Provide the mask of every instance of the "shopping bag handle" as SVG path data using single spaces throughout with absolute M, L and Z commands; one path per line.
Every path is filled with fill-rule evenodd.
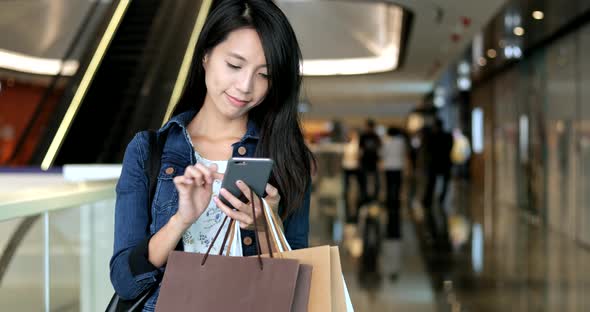
M 259 262 L 260 269 L 263 270 L 263 265 L 261 257 L 261 253 L 260 240 L 258 234 L 258 227 L 255 215 L 255 207 L 254 200 L 251 201 L 252 214 L 254 217 L 254 228 L 257 250 L 257 254 Z M 226 215 L 221 225 L 218 229 L 214 237 L 209 245 L 208 249 L 201 262 L 201 266 L 205 265 L 207 259 L 213 246 L 225 224 L 229 216 Z M 267 216 L 263 211 L 263 216 L 265 220 L 265 234 L 269 250 L 270 256 L 272 258 L 274 257 L 273 254 L 269 234 L 269 229 Z M 224 236 L 220 250 L 220 255 L 221 255 L 226 243 L 234 221 L 232 218 Z M 263 201 L 261 197 L 257 196 L 262 210 L 264 211 Z M 254 199 L 254 192 L 250 188 L 250 198 Z
M 270 242 L 269 251 L 273 259 L 277 254 L 279 258 L 282 258 L 281 252 L 283 251 L 290 250 L 290 247 L 286 247 L 282 242 L 278 240 L 278 235 L 276 234 L 272 224 L 272 215 L 269 217 L 266 200 L 262 199 L 264 209 L 261 211 L 265 214 L 264 218 L 266 231 L 265 230 L 265 235 L 267 235 L 267 242 Z M 233 244 L 236 237 L 235 232 L 236 229 L 235 222 L 230 224 L 229 239 L 227 243 L 228 244 L 226 253 L 226 257 L 230 255 Z M 219 255 L 223 255 L 223 249 L 219 251 Z M 272 252 L 277 251 L 276 254 Z M 280 230 L 282 235 L 282 230 L 278 229 Z

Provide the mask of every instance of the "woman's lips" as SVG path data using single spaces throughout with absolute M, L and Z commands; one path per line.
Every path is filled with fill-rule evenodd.
M 248 102 L 249 101 L 244 101 L 231 96 L 230 95 L 226 93 L 226 95 L 229 101 L 236 106 L 240 107 L 245 106 Z

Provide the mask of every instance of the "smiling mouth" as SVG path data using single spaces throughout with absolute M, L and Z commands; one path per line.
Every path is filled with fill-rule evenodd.
M 241 100 L 230 95 L 226 93 L 227 96 L 230 101 L 235 104 L 239 106 L 242 106 L 246 105 L 249 101 Z

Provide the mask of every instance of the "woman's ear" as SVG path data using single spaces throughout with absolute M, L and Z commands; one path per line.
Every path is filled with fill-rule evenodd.
M 202 61 L 202 65 L 205 70 L 207 69 L 208 59 L 208 54 L 204 54 L 206 55 L 204 56 Z

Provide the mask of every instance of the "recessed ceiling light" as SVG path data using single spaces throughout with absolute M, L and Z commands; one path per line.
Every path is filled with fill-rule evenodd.
M 537 20 L 542 20 L 544 17 L 544 13 L 542 11 L 538 11 L 538 10 L 532 13 L 533 18 Z
M 497 55 L 497 53 L 495 49 L 491 49 L 487 50 L 487 56 L 492 59 L 496 57 Z
M 520 36 L 524 35 L 525 31 L 523 30 L 525 29 L 519 26 L 517 27 L 515 27 L 513 31 L 516 36 Z

